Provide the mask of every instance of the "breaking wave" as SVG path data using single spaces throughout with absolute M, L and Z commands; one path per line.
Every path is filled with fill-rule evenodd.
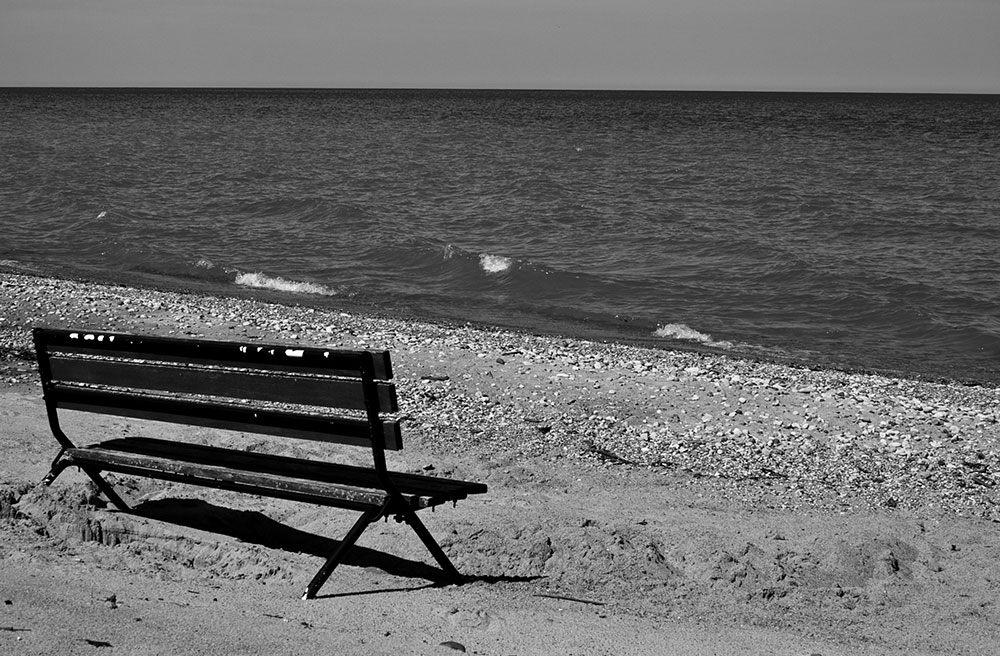
M 717 341 L 713 339 L 711 335 L 698 331 L 684 324 L 667 324 L 658 327 L 653 333 L 657 337 L 689 341 L 722 348 L 733 348 L 733 343 L 726 341 Z
M 488 274 L 495 274 L 507 271 L 511 268 L 514 262 L 512 258 L 484 253 L 480 255 L 480 265 L 484 272 Z
M 272 277 L 260 272 L 240 273 L 235 277 L 235 284 L 248 287 L 294 293 L 333 296 L 337 295 L 337 291 L 324 285 L 313 283 L 288 280 L 277 276 Z
M 514 268 L 518 261 L 511 257 L 504 256 L 483 252 L 478 255 L 478 266 L 485 274 L 497 274 L 507 272 Z M 476 255 L 452 244 L 448 243 L 439 249 L 441 254 L 441 258 L 445 261 L 456 259 L 470 261 L 475 259 Z

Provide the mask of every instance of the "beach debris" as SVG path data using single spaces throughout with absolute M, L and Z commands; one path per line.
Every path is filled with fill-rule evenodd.
M 585 604 L 599 606 L 604 606 L 606 602 L 604 602 L 556 594 L 540 593 L 533 595 L 542 598 L 549 598 L 564 601 L 570 601 Z
M 635 463 L 616 454 L 607 449 L 599 446 L 588 440 L 584 440 L 581 445 L 585 453 L 592 453 L 604 460 L 618 464 L 635 464 Z
M 114 646 L 111 643 L 104 641 L 85 638 L 84 640 L 90 645 L 96 648 L 110 648 Z
M 466 647 L 462 644 L 458 642 L 449 640 L 440 643 L 440 647 L 441 646 L 457 651 L 462 652 L 467 652 Z

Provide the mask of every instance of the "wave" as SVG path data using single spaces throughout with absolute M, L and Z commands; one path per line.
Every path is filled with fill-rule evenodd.
M 517 261 L 513 258 L 484 252 L 478 255 L 478 265 L 481 270 L 488 274 L 496 274 L 508 271 L 514 266 Z M 470 261 L 476 257 L 471 253 L 450 243 L 439 248 L 443 260 L 448 261 L 454 259 L 462 259 Z
M 730 349 L 734 347 L 733 343 L 726 341 L 718 341 L 713 339 L 711 335 L 698 331 L 684 324 L 668 324 L 657 327 L 653 334 L 658 337 L 695 342 L 714 347 Z
M 515 261 L 509 257 L 490 254 L 486 253 L 482 253 L 479 260 L 482 270 L 488 274 L 498 274 L 510 270 Z
M 334 296 L 338 295 L 337 291 L 329 287 L 314 283 L 288 280 L 277 276 L 269 276 L 260 272 L 252 273 L 238 273 L 234 281 L 237 285 L 261 289 L 267 289 L 276 291 L 303 294 Z
M 526 258 L 482 250 L 471 250 L 446 241 L 430 238 L 415 238 L 372 248 L 366 254 L 366 259 L 376 268 L 397 272 L 391 280 L 386 279 L 397 291 L 404 290 L 408 293 L 446 297 L 460 297 L 467 300 L 477 297 L 508 305 L 512 303 L 533 307 L 545 315 L 553 311 L 578 309 L 585 314 L 642 314 L 641 302 L 631 300 L 645 298 L 649 293 L 642 288 L 654 284 L 639 280 L 612 277 L 589 271 L 545 264 Z M 601 301 L 608 298 L 621 302 L 609 306 Z M 401 287 L 399 271 L 405 275 L 406 284 Z M 656 326 L 651 320 L 647 325 L 650 331 Z

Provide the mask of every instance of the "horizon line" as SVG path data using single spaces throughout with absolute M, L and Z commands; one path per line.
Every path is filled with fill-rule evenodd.
M 1000 95 L 1000 91 L 976 91 L 950 90 L 942 91 L 842 89 L 738 89 L 679 88 L 599 87 L 514 87 L 492 86 L 479 87 L 469 86 L 305 86 L 283 85 L 198 85 L 187 86 L 169 85 L 115 85 L 93 84 L 75 85 L 13 84 L 0 86 L 2 90 L 142 90 L 178 91 L 187 90 L 210 91 L 392 91 L 505 92 L 630 93 L 703 93 L 792 94 L 883 95 L 960 95 L 993 96 Z

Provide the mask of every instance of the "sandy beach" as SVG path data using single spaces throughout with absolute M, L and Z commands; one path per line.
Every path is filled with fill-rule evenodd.
M 0 459 L 0 650 L 7 654 L 272 654 L 316 652 L 350 654 L 790 654 L 1000 654 L 1000 389 L 790 366 L 694 352 L 659 350 L 461 326 L 446 326 L 260 302 L 0 273 L 0 411 L 4 457 Z M 118 477 L 120 492 L 145 509 L 141 515 L 116 512 L 99 500 L 84 476 L 69 470 L 48 489 L 39 485 L 58 449 L 46 421 L 28 331 L 36 325 L 226 340 L 390 349 L 403 410 L 404 446 L 389 467 L 485 482 L 491 492 L 422 516 L 469 582 L 461 586 L 434 586 L 429 558 L 408 528 L 391 523 L 374 526 L 313 602 L 299 599 L 324 554 L 355 520 L 352 513 L 174 484 Z M 182 427 L 80 413 L 70 433 L 82 443 L 128 434 L 169 435 Z M 234 435 L 232 443 L 250 449 L 266 437 Z

